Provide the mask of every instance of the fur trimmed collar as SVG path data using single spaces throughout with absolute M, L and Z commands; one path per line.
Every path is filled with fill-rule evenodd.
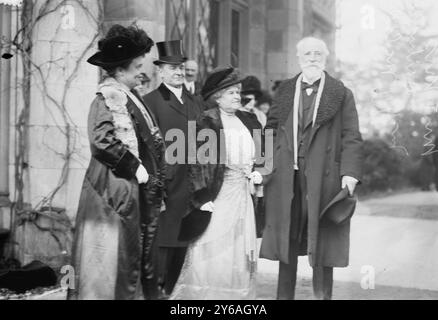
M 329 122 L 336 114 L 340 108 L 345 95 L 345 88 L 342 82 L 332 77 L 325 71 L 326 78 L 315 122 L 315 126 L 321 126 Z M 278 99 L 277 101 L 281 109 L 280 125 L 284 125 L 293 107 L 296 85 L 297 80 L 300 75 L 299 74 L 293 78 L 284 81 L 279 88 Z
M 127 108 L 127 105 L 130 99 L 127 94 L 126 89 L 129 93 L 129 89 L 117 81 L 113 78 L 106 78 L 98 87 L 98 91 L 104 98 L 105 104 L 110 111 L 113 117 L 114 133 L 117 138 L 125 145 L 134 156 L 139 157 L 138 142 L 131 118 Z
M 235 114 L 242 122 L 248 129 L 253 136 L 253 129 L 262 129 L 261 123 L 260 125 L 255 114 L 250 113 L 245 111 L 237 110 Z M 217 106 L 203 112 L 201 116 L 201 120 L 209 119 L 214 126 L 219 129 L 223 129 L 222 121 L 220 115 L 220 111 L 218 106 Z

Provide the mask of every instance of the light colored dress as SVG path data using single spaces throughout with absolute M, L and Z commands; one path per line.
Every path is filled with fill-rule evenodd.
M 250 192 L 249 174 L 251 173 L 254 161 L 255 151 L 254 143 L 250 133 L 237 116 L 221 111 L 221 119 L 224 127 L 224 131 L 227 159 L 223 185 L 214 203 L 214 211 L 206 231 L 193 243 L 188 248 L 184 264 L 179 278 L 171 295 L 170 299 L 222 300 L 220 299 L 232 300 L 255 299 L 256 295 L 255 275 L 257 256 L 256 233 L 253 203 Z

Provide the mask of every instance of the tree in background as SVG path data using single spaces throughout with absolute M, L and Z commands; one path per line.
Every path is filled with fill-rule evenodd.
M 339 70 L 342 78 L 354 91 L 358 109 L 362 133 L 365 139 L 370 139 L 364 144 L 365 168 L 364 185 L 366 190 L 376 189 L 380 190 L 409 185 L 421 186 L 424 190 L 434 170 L 433 161 L 429 161 L 438 149 L 433 143 L 434 133 L 437 134 L 438 118 L 438 34 L 430 25 L 431 20 L 427 18 L 431 5 L 437 5 L 433 1 L 418 3 L 406 0 L 399 2 L 396 10 L 389 12 L 382 11 L 390 22 L 392 28 L 384 43 L 386 54 L 365 68 L 354 64 L 339 64 Z

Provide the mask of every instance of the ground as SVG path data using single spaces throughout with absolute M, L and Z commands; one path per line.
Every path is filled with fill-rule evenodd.
M 418 300 L 438 299 L 438 192 L 411 192 L 374 199 L 359 202 L 355 214 L 352 219 L 351 231 L 350 264 L 348 268 L 335 269 L 333 299 L 384 300 L 399 300 L 403 299 Z M 259 262 L 258 285 L 258 299 L 275 299 L 277 286 L 278 263 L 260 258 Z M 311 269 L 308 265 L 307 257 L 300 257 L 299 263 L 296 299 L 313 299 L 311 277 Z M 374 277 L 374 289 L 371 288 L 369 280 Z M 368 290 L 361 287 L 366 287 L 368 283 Z
M 438 300 L 438 192 L 408 192 L 400 194 L 364 200 L 359 202 L 351 223 L 350 252 L 350 263 L 348 268 L 334 269 L 334 282 L 333 299 L 340 300 Z M 257 285 L 257 300 L 272 300 L 276 298 L 278 268 L 278 262 L 259 258 Z M 303 300 L 313 300 L 311 277 L 312 271 L 308 264 L 307 257 L 299 257 L 296 299 Z M 65 299 L 66 291 L 58 289 L 40 296 L 16 297 L 23 299 Z

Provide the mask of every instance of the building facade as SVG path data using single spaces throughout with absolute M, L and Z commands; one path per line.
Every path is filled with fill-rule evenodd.
M 1 59 L 0 98 L 0 228 L 14 231 L 11 237 L 17 240 L 11 251 L 23 264 L 35 259 L 51 262 L 54 266 L 60 263 L 60 256 L 69 254 L 71 238 L 70 231 L 74 221 L 82 182 L 90 156 L 86 129 L 88 110 L 101 75 L 98 69 L 86 63 L 86 59 L 96 50 L 97 39 L 114 23 L 128 25 L 133 22 L 145 29 L 154 41 L 182 39 L 187 57 L 199 61 L 199 77 L 202 81 L 211 69 L 219 65 L 232 65 L 239 68 L 243 74 L 257 76 L 265 89 L 270 89 L 274 81 L 286 79 L 298 72 L 295 44 L 304 36 L 313 35 L 323 38 L 334 53 L 335 25 L 335 0 L 82 0 L 37 0 L 24 2 L 17 6 L 0 4 L 1 54 L 13 54 L 9 59 Z M 152 61 L 158 56 L 153 46 L 145 71 L 150 76 L 149 91 L 159 84 Z M 334 54 L 329 57 L 328 70 L 334 68 Z M 22 29 L 27 22 L 29 27 Z

